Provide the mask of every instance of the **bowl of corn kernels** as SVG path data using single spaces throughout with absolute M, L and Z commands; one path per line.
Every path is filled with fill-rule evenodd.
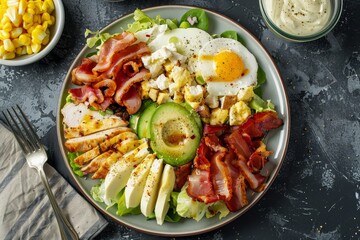
M 0 64 L 11 66 L 20 66 L 30 64 L 39 60 L 48 54 L 55 46 L 58 42 L 64 28 L 65 16 L 64 8 L 61 0 L 0 0 Z

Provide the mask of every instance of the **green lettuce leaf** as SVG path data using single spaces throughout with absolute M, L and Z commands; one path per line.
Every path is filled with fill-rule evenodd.
M 79 166 L 78 164 L 74 162 L 74 159 L 82 154 L 81 152 L 70 152 L 67 154 L 69 161 L 69 163 L 74 173 L 79 176 L 82 177 L 84 176 L 84 174 L 81 170 L 80 164 Z
M 119 194 L 119 198 L 117 202 L 117 210 L 116 214 L 120 216 L 123 216 L 129 214 L 136 215 L 141 213 L 140 206 L 133 208 L 128 208 L 126 207 L 125 198 L 125 193 L 124 195 L 125 189 L 123 189 Z
M 134 12 L 134 22 L 130 24 L 128 24 L 128 28 L 126 31 L 134 33 L 139 32 L 137 31 L 148 29 L 152 27 L 156 24 L 160 25 L 162 24 L 166 24 L 166 20 L 160 17 L 159 15 L 154 19 L 145 14 L 144 12 L 139 9 L 136 9 Z

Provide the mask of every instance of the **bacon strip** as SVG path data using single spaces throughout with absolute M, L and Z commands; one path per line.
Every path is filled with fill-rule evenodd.
M 226 153 L 225 151 L 219 151 L 214 154 L 211 160 L 211 176 L 214 188 L 215 193 L 221 198 L 225 200 L 230 200 L 232 197 L 232 181 L 231 176 L 229 172 L 229 170 L 226 165 L 223 161 L 223 159 Z
M 125 93 L 129 91 L 132 86 L 136 83 L 140 82 L 140 81 L 149 79 L 151 75 L 147 69 L 143 68 L 140 72 L 136 73 L 133 77 L 129 78 L 127 76 L 123 75 L 117 77 L 116 80 L 117 89 L 114 98 L 115 102 L 116 102 L 120 105 L 122 105 L 122 99 Z
M 90 86 L 86 85 L 82 86 L 84 87 L 78 88 L 74 88 L 69 90 L 68 92 L 72 94 L 73 100 L 77 103 L 82 103 L 86 101 L 89 101 L 90 105 L 91 104 L 95 102 L 102 102 L 104 101 L 104 97 L 101 91 L 102 90 L 91 88 Z
M 175 172 L 176 180 L 174 190 L 176 191 L 180 191 L 181 189 L 185 184 L 187 180 L 188 175 L 190 175 L 191 171 L 192 162 L 190 162 L 181 166 L 175 167 Z
M 93 84 L 93 88 L 95 89 L 99 89 L 103 88 L 104 90 L 103 92 L 105 97 L 110 97 L 114 96 L 117 87 L 116 82 L 110 79 L 105 79 L 95 84 Z
M 139 90 L 140 86 L 137 84 L 135 84 L 130 87 L 130 89 L 123 95 L 122 99 L 122 103 L 126 108 L 126 109 L 129 114 L 133 114 L 137 112 L 140 109 L 141 105 L 141 96 Z
M 97 82 L 102 79 L 99 77 L 94 75 L 92 71 L 94 67 L 95 67 L 97 63 L 91 59 L 89 58 L 84 58 L 82 61 L 81 65 L 77 67 L 72 70 L 72 83 L 76 84 L 77 85 L 81 85 L 86 83 L 90 83 Z
M 134 34 L 129 32 L 122 32 L 124 33 L 120 34 L 108 39 L 101 47 L 99 54 L 99 60 L 97 64 L 93 69 L 93 73 L 98 73 L 105 72 L 111 65 L 113 61 L 112 60 L 115 54 L 123 50 L 134 43 L 137 40 Z
M 118 73 L 122 68 L 125 63 L 131 61 L 138 59 L 139 59 L 143 56 L 151 53 L 150 48 L 144 42 L 140 42 L 140 43 L 135 44 L 128 47 L 123 50 L 124 51 L 117 52 L 114 54 L 113 59 L 111 65 L 106 72 L 104 72 L 105 76 L 109 78 L 116 78 L 118 74 Z
M 215 194 L 210 176 L 210 171 L 208 171 L 197 169 L 192 170 L 192 174 L 188 176 L 188 180 L 189 184 L 186 190 L 189 196 L 199 201 L 207 203 L 211 203 L 220 200 L 219 195 Z

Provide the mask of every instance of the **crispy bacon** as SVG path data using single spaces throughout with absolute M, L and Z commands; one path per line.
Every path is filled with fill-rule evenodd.
M 234 127 L 224 126 L 215 126 L 205 125 L 204 130 L 204 134 L 194 160 L 194 168 L 190 176 L 188 177 L 189 183 L 187 190 L 188 194 L 194 199 L 208 203 L 212 201 L 224 200 L 227 206 L 230 211 L 236 211 L 248 204 L 246 193 L 246 189 L 247 183 L 253 191 L 262 191 L 265 186 L 265 182 L 266 178 L 260 174 L 261 169 L 263 168 L 271 152 L 266 150 L 266 146 L 260 141 L 269 130 L 282 126 L 282 120 L 278 118 L 277 114 L 272 112 L 266 112 L 255 114 L 249 118 L 243 125 Z
M 89 58 L 84 58 L 82 61 L 81 65 L 77 67 L 72 70 L 72 83 L 79 85 L 97 82 L 101 80 L 101 78 L 93 74 L 92 70 L 96 65 L 97 63 L 91 59 Z
M 68 92 L 72 94 L 73 100 L 77 103 L 81 103 L 87 101 L 91 104 L 95 102 L 100 102 L 100 103 L 104 101 L 104 97 L 103 94 L 100 89 L 95 89 L 87 85 L 82 86 L 84 87 L 78 88 L 74 88 L 69 90 Z
M 123 66 L 126 62 L 133 61 L 139 59 L 143 56 L 151 53 L 150 48 L 144 42 L 140 42 L 138 43 L 130 46 L 126 48 L 122 51 L 116 52 L 113 57 L 113 61 L 111 65 L 108 70 L 103 74 L 109 78 L 116 78 L 119 72 L 123 67 Z
M 189 196 L 199 201 L 207 203 L 211 203 L 220 200 L 219 196 L 214 192 L 213 185 L 210 176 L 210 171 L 208 171 L 197 169 L 193 169 L 192 174 L 188 176 L 188 180 L 189 184 L 186 190 Z
M 229 170 L 226 165 L 223 161 L 226 151 L 218 151 L 212 156 L 211 161 L 211 177 L 214 188 L 215 193 L 219 196 L 219 198 L 226 200 L 230 200 L 232 197 L 232 179 Z
M 181 166 L 175 167 L 175 174 L 176 178 L 175 187 L 175 191 L 180 191 L 182 187 L 183 187 L 187 180 L 188 175 L 190 175 L 191 171 L 192 162 L 190 162 Z
M 247 160 L 250 156 L 252 152 L 252 150 L 248 144 L 245 140 L 240 131 L 241 130 L 234 130 L 230 135 L 226 136 L 225 140 L 236 154 L 237 154 L 238 158 L 245 162 L 247 161 Z
M 97 65 L 92 69 L 94 73 L 99 73 L 104 72 L 109 69 L 113 61 L 113 58 L 115 54 L 123 50 L 134 43 L 137 40 L 134 34 L 129 32 L 122 32 L 124 33 L 120 34 L 108 39 L 101 47 L 99 54 L 99 59 Z
M 123 99 L 124 94 L 127 93 L 134 84 L 140 82 L 140 81 L 149 79 L 151 75 L 147 69 L 143 68 L 142 70 L 130 78 L 128 76 L 124 75 L 120 75 L 116 78 L 116 82 L 117 88 L 114 98 L 115 102 L 116 102 L 120 105 L 122 105 Z
M 140 109 L 141 105 L 141 96 L 139 90 L 140 86 L 137 84 L 133 84 L 127 92 L 123 95 L 122 99 L 122 103 L 126 108 L 126 109 L 129 114 L 133 114 L 137 112 Z
M 221 135 L 230 128 L 229 127 L 228 125 L 212 125 L 206 124 L 204 127 L 204 129 L 203 134 L 205 135 L 212 134 L 216 134 L 217 136 Z
M 240 127 L 244 133 L 248 134 L 252 139 L 261 138 L 270 130 L 275 129 L 283 125 L 283 121 L 278 116 L 276 112 L 268 111 L 264 112 L 262 112 L 256 113 L 249 117 L 244 124 L 243 123 Z
M 247 197 L 246 194 L 246 185 L 245 180 L 238 167 L 235 166 L 233 162 L 239 161 L 238 160 L 234 152 L 230 151 L 225 157 L 225 158 L 224 162 L 229 171 L 232 181 L 232 197 L 228 200 L 225 201 L 226 204 L 229 210 L 233 212 L 238 210 L 247 205 L 248 203 Z
M 247 165 L 252 172 L 255 173 L 259 173 L 260 171 L 265 165 L 268 161 L 268 157 L 272 154 L 272 151 L 270 151 L 266 150 L 266 148 L 265 144 L 261 143 L 261 144 L 252 154 L 249 158 Z
M 261 186 L 265 181 L 265 177 L 259 174 L 253 174 L 248 167 L 245 162 L 241 161 L 237 161 L 236 163 L 240 169 L 241 172 L 245 178 L 251 189 L 256 190 L 262 189 L 260 188 L 263 186 Z
M 196 156 L 194 160 L 194 167 L 198 169 L 209 171 L 210 169 L 210 162 L 211 161 L 207 160 L 211 158 L 211 153 L 210 149 L 206 146 L 205 142 L 205 138 L 202 138 L 201 142 L 197 150 L 197 152 Z
M 93 88 L 96 89 L 104 89 L 103 92 L 105 97 L 110 97 L 114 96 L 115 92 L 117 87 L 115 81 L 114 81 L 110 79 L 105 79 L 95 84 L 93 84 Z

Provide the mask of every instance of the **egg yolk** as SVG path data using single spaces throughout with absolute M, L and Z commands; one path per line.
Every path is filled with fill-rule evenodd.
M 245 75 L 248 71 L 245 67 L 244 63 L 241 57 L 235 53 L 231 51 L 221 51 L 221 52 L 217 54 L 214 56 L 202 56 L 203 61 L 204 60 L 210 60 L 214 61 L 215 65 L 216 77 L 213 77 L 207 80 L 211 81 L 214 81 L 231 82 Z

